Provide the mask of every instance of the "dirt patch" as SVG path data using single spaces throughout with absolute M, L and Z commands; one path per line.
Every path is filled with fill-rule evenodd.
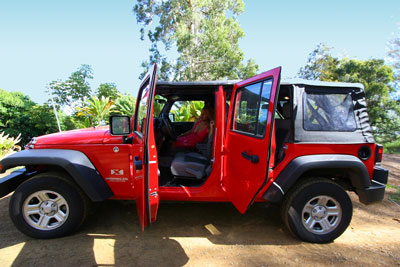
M 383 202 L 367 206 L 359 203 L 356 194 L 350 194 L 354 205 L 354 212 L 351 224 L 344 234 L 331 244 L 320 245 L 301 242 L 289 235 L 283 227 L 277 207 L 259 203 L 255 205 L 244 215 L 239 214 L 230 203 L 161 203 L 157 222 L 141 234 L 135 209 L 133 202 L 115 201 L 107 201 L 96 206 L 84 227 L 75 235 L 53 240 L 37 240 L 26 237 L 15 229 L 8 216 L 8 204 L 10 196 L 0 199 L 0 252 L 1 266 L 152 266 L 180 266 L 184 265 L 195 266 L 275 266 L 280 265 L 299 266 L 318 266 L 335 265 L 356 266 L 360 265 L 373 266 L 387 266 L 400 265 L 400 208 L 390 201 L 387 194 Z M 385 155 L 383 166 L 390 169 L 389 183 L 400 187 L 400 155 Z

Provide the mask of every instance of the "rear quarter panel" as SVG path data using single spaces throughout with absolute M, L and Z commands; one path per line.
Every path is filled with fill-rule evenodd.
M 287 145 L 287 149 L 285 152 L 285 157 L 269 174 L 269 179 L 267 184 L 264 188 L 258 195 L 256 199 L 258 201 L 265 201 L 262 197 L 267 189 L 290 162 L 294 159 L 301 156 L 312 155 L 330 154 L 334 154 L 353 155 L 359 159 L 358 152 L 361 147 L 367 146 L 371 149 L 372 155 L 368 160 L 361 160 L 365 165 L 371 180 L 373 176 L 373 172 L 375 164 L 375 148 L 376 144 L 372 143 L 354 144 L 308 144 L 292 143 Z

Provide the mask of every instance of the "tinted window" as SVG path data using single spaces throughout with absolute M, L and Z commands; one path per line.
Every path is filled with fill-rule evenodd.
M 352 99 L 350 94 L 335 94 L 313 93 L 309 92 L 305 94 L 304 101 L 304 129 L 312 131 L 355 131 L 356 127 L 356 124 L 354 116 Z
M 268 80 L 263 82 L 262 92 L 261 96 L 261 100 L 259 108 L 258 123 L 257 132 L 257 136 L 262 136 L 262 138 L 265 134 L 267 122 L 269 105 L 271 89 L 272 89 L 272 80 Z
M 268 117 L 269 102 L 272 85 L 272 79 L 271 79 L 240 88 L 236 92 L 234 117 L 233 130 L 262 137 L 265 135 L 266 126 Z

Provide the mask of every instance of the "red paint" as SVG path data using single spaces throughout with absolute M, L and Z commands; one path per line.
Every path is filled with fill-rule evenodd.
M 265 135 L 261 138 L 253 136 L 249 136 L 237 131 L 233 130 L 229 126 L 226 136 L 226 143 L 227 151 L 225 161 L 227 178 L 225 183 L 230 200 L 239 211 L 239 212 L 244 213 L 257 192 L 267 179 L 267 173 L 269 162 L 268 154 L 271 135 L 271 128 L 274 111 L 274 106 L 276 91 L 279 81 L 280 67 L 270 71 L 236 84 L 233 90 L 233 96 L 235 95 L 238 87 L 242 87 L 260 80 L 264 80 L 271 77 L 273 81 L 270 97 L 268 111 L 267 123 Z M 257 163 L 253 163 L 241 155 L 246 152 L 248 155 L 257 156 L 259 159 Z M 228 121 L 228 126 L 232 125 L 233 113 L 231 108 Z
M 66 144 L 70 145 L 75 144 L 99 144 L 103 143 L 104 136 L 106 132 L 108 132 L 109 127 L 98 127 L 96 128 L 92 128 L 75 130 L 58 133 L 55 133 L 43 136 L 38 137 L 35 147 L 36 147 L 42 144 Z
M 376 153 L 376 144 L 287 144 L 286 156 L 278 166 L 274 166 L 275 144 L 275 135 L 270 136 L 272 121 L 274 117 L 274 103 L 276 96 L 280 72 L 280 67 L 236 84 L 233 89 L 227 124 L 225 116 L 226 93 L 221 85 L 216 92 L 216 111 L 212 173 L 201 187 L 158 187 L 158 159 L 154 135 L 152 111 L 149 118 L 145 118 L 143 127 L 149 129 L 149 135 L 147 141 L 136 133 L 131 134 L 133 140 L 133 144 L 123 144 L 122 137 L 111 136 L 107 128 L 84 129 L 48 135 L 37 138 L 34 149 L 47 149 L 51 148 L 76 150 L 84 153 L 91 161 L 114 193 L 113 199 L 125 199 L 136 200 L 137 208 L 142 228 L 156 220 L 159 200 L 188 201 L 210 201 L 214 202 L 231 201 L 239 211 L 243 213 L 251 203 L 257 193 L 255 201 L 264 201 L 261 196 L 287 165 L 295 158 L 306 155 L 325 154 L 346 154 L 358 157 L 358 152 L 361 146 L 369 146 L 373 152 L 371 158 L 364 162 L 372 179 L 375 162 L 375 156 L 379 157 L 381 152 Z M 256 138 L 242 134 L 231 129 L 234 107 L 233 103 L 235 94 L 238 88 L 270 77 L 273 78 L 272 88 L 268 110 L 268 117 L 265 136 L 261 138 Z M 250 155 L 257 155 L 260 159 L 258 164 L 252 163 L 241 155 L 243 151 Z M 143 161 L 143 170 L 138 170 L 132 165 L 135 157 Z M 271 153 L 268 167 L 268 149 L 271 144 Z M 154 97 L 154 87 L 146 92 Z M 154 78 L 154 86 L 157 78 L 150 75 L 149 79 Z M 148 102 L 147 106 L 152 110 L 152 103 Z M 146 185 L 146 173 L 148 178 L 148 189 Z M 149 156 L 146 163 L 145 152 Z M 150 210 L 146 204 L 149 200 Z M 151 214 L 148 219 L 148 210 Z

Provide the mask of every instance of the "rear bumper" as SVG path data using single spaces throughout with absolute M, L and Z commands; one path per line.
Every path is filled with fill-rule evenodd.
M 36 172 L 31 173 L 33 172 L 28 173 L 24 167 L 23 169 L 19 169 L 13 172 L 7 176 L 0 178 L 0 198 L 5 196 L 16 189 L 18 186 L 26 180 L 33 176 Z
M 360 202 L 364 203 L 365 204 L 370 204 L 379 201 L 383 200 L 385 191 L 385 188 L 388 181 L 388 170 L 383 168 L 379 166 L 375 166 L 373 176 L 370 187 L 361 189 L 356 189 L 356 193 L 358 194 Z

